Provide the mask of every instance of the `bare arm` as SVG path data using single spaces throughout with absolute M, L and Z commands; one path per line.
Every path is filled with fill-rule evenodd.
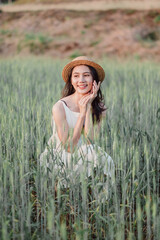
M 56 126 L 58 135 L 60 140 L 67 150 L 69 152 L 73 152 L 80 138 L 82 130 L 85 117 L 86 113 L 87 100 L 86 97 L 83 97 L 79 102 L 80 113 L 76 124 L 72 136 L 69 135 L 69 127 L 66 118 L 64 109 L 62 103 L 58 102 L 53 106 L 52 110 L 52 114 L 55 121 Z

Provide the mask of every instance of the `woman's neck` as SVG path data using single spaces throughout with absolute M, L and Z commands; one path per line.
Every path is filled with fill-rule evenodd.
M 79 100 L 85 95 L 83 94 L 79 94 L 75 92 L 72 96 L 73 96 L 73 100 L 76 105 L 78 105 Z

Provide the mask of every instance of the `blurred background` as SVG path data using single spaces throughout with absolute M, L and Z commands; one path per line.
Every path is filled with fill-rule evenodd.
M 81 239 L 152 240 L 159 239 L 160 233 L 160 217 L 159 210 L 160 188 L 160 91 L 160 0 L 92 0 L 88 1 L 80 0 L 0 0 L 0 124 L 1 128 L 0 135 L 0 240 L 21 239 L 69 239 Z M 51 121 L 53 104 L 60 98 L 64 82 L 61 77 L 61 73 L 64 62 L 80 55 L 87 55 L 97 60 L 104 68 L 106 75 L 102 90 L 107 108 L 107 117 L 103 124 L 96 144 L 104 149 L 114 159 L 116 170 L 115 184 L 101 193 L 97 190 L 103 187 L 99 181 L 101 177 L 96 176 L 87 180 L 82 175 L 82 185 L 74 172 L 73 179 L 67 179 L 69 188 L 64 191 L 56 177 L 53 168 L 44 174 L 39 165 L 39 156 L 48 146 L 48 141 L 52 134 Z M 63 175 L 58 171 L 58 179 L 63 179 Z M 58 192 L 53 192 L 57 185 Z M 62 164 L 62 160 L 57 157 L 58 161 Z
M 37 56 L 46 56 L 56 58 L 73 58 L 80 55 L 88 55 L 97 58 L 107 57 L 124 59 L 129 58 L 144 60 L 151 60 L 160 61 L 160 1 L 156 0 L 151 1 L 145 0 L 96 0 L 87 1 L 83 0 L 23 0 L 0 0 L 0 58 L 18 56 L 24 57 L 32 55 Z

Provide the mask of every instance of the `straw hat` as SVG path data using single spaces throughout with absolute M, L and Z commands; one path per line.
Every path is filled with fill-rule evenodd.
M 102 67 L 98 64 L 92 61 L 92 60 L 85 56 L 80 56 L 74 59 L 63 68 L 62 75 L 64 81 L 67 82 L 71 73 L 71 71 L 75 66 L 82 65 L 88 65 L 94 67 L 98 75 L 100 81 L 102 82 L 104 80 L 105 74 L 105 73 Z

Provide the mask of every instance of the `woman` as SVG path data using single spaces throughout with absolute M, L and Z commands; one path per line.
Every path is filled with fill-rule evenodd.
M 83 174 L 87 177 L 92 176 L 96 169 L 106 175 L 112 176 L 114 172 L 114 164 L 112 158 L 98 146 L 94 142 L 100 129 L 102 121 L 106 114 L 106 108 L 103 102 L 102 94 L 100 89 L 100 85 L 104 79 L 105 75 L 103 68 L 101 66 L 84 56 L 79 56 L 65 66 L 62 72 L 62 77 L 66 84 L 62 93 L 62 98 L 52 107 L 52 120 L 53 134 L 48 143 L 48 147 L 41 155 L 40 162 L 46 165 L 45 157 L 47 156 L 48 161 L 47 166 L 54 162 L 54 170 L 64 173 L 68 169 L 67 176 Z

